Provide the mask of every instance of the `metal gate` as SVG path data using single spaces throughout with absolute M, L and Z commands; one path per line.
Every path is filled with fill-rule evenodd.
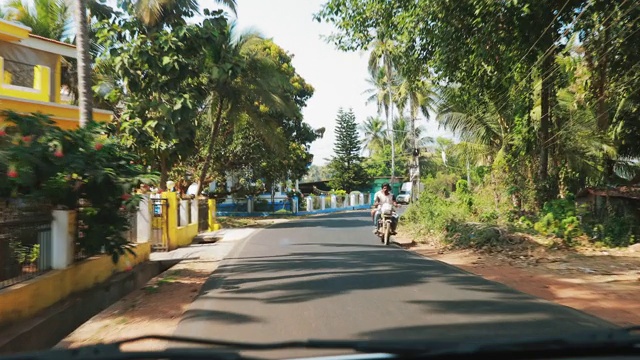
M 169 247 L 168 215 L 169 206 L 167 198 L 151 198 L 153 214 L 151 240 L 151 251 L 168 251 Z

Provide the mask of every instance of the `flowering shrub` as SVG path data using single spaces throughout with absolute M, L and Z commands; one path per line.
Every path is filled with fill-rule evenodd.
M 159 176 L 147 172 L 143 166 L 135 164 L 135 157 L 124 149 L 119 142 L 108 136 L 106 126 L 96 123 L 90 123 L 86 127 L 75 130 L 64 130 L 59 128 L 46 116 L 39 114 L 22 115 L 8 111 L 3 113 L 7 120 L 0 130 L 0 173 L 7 175 L 0 177 L 0 197 L 11 197 L 32 198 L 49 203 L 58 209 L 78 210 L 79 221 L 79 244 L 85 254 L 105 252 L 112 255 L 114 262 L 127 251 L 131 252 L 130 245 L 122 235 L 129 227 L 126 211 L 135 209 L 141 196 L 132 194 L 141 183 L 152 184 L 157 182 Z

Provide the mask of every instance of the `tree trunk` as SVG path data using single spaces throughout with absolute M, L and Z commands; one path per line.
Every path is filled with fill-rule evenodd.
M 497 211 L 499 210 L 500 198 L 500 194 L 498 190 L 498 186 L 496 177 L 495 176 L 496 169 L 494 165 L 494 157 L 490 155 L 488 158 L 488 163 L 491 164 L 490 179 L 491 186 L 493 191 L 494 198 L 495 210 Z
M 585 55 L 589 69 L 592 73 L 592 94 L 595 98 L 595 103 L 596 121 L 598 132 L 604 134 L 608 130 L 610 121 L 606 105 L 608 100 L 606 95 L 607 83 L 607 75 L 608 59 L 606 55 L 607 50 L 605 47 L 609 40 L 609 33 L 608 29 L 610 22 L 606 20 L 602 25 L 602 33 L 592 40 L 598 43 L 587 46 Z M 607 181 L 611 179 L 613 175 L 613 164 L 615 161 L 605 154 L 603 158 L 604 176 Z M 596 46 L 600 48 L 595 50 Z
M 168 168 L 166 158 L 165 156 L 161 156 L 160 159 L 160 181 L 159 188 L 162 190 L 167 190 L 166 185 L 167 180 L 168 182 Z
M 545 57 L 542 65 L 541 106 L 541 112 L 540 125 L 538 133 L 539 147 L 540 145 L 539 166 L 538 176 L 541 186 L 547 181 L 548 175 L 549 147 L 548 141 L 549 139 L 549 130 L 551 122 L 551 100 L 553 85 L 552 65 L 554 57 L 552 52 Z
M 89 35 L 87 23 L 87 12 L 85 0 L 75 0 L 74 3 L 76 30 L 76 44 L 78 59 L 77 58 L 78 70 L 78 99 L 80 113 L 79 124 L 82 128 L 92 121 L 92 107 L 91 70 L 91 60 L 89 52 Z
M 212 125 L 211 138 L 210 136 L 206 158 L 204 160 L 203 166 L 198 180 L 197 189 L 197 193 L 199 194 L 207 174 L 213 157 L 213 153 L 215 142 L 220 130 L 222 119 L 222 115 L 224 100 L 221 96 L 218 101 L 216 112 L 216 116 L 213 124 Z

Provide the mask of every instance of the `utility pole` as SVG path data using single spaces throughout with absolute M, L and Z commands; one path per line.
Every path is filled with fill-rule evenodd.
M 395 182 L 395 140 L 394 127 L 393 110 L 392 91 L 390 81 L 388 83 L 389 87 L 390 107 L 391 129 L 388 130 L 391 132 L 391 169 L 392 175 L 391 179 L 392 189 Z
M 411 128 L 412 146 L 413 150 L 412 154 L 413 156 L 411 169 L 410 176 L 412 184 L 411 195 L 411 200 L 412 202 L 416 200 L 418 196 L 419 186 L 420 171 L 419 162 L 419 148 L 418 150 L 415 122 L 416 121 L 415 114 L 411 114 Z

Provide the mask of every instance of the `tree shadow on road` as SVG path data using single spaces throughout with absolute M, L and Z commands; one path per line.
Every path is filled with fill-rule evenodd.
M 243 312 L 242 317 L 223 315 L 220 324 L 267 323 L 275 319 L 269 319 L 268 308 L 261 305 L 297 304 L 335 297 L 336 307 L 342 304 L 340 296 L 355 293 L 363 297 L 361 302 L 352 297 L 348 303 L 369 306 L 385 304 L 397 313 L 403 308 L 402 314 L 412 314 L 407 321 L 385 326 L 385 322 L 375 318 L 362 318 L 358 327 L 372 330 L 353 334 L 336 328 L 336 336 L 363 339 L 457 339 L 520 335 L 559 334 L 586 328 L 604 327 L 608 324 L 573 310 L 532 297 L 497 283 L 486 280 L 438 261 L 427 259 L 399 249 L 368 245 L 351 245 L 349 249 L 341 246 L 330 252 L 292 251 L 303 247 L 285 246 L 287 253 L 276 255 L 240 257 L 223 263 L 204 286 L 202 294 L 194 304 L 197 308 L 214 310 L 211 317 L 203 313 L 201 320 L 217 322 L 220 312 Z M 376 301 L 368 302 L 366 296 L 376 296 Z M 327 244 L 307 243 L 311 247 Z M 390 309 L 380 308 L 381 313 Z
M 357 334 L 356 337 L 360 339 L 377 340 L 389 340 L 396 339 L 402 341 L 420 340 L 423 345 L 427 342 L 446 342 L 450 345 L 462 344 L 469 345 L 473 342 L 480 341 L 523 341 L 533 339 L 568 336 L 572 334 L 584 334 L 613 327 L 577 317 L 568 318 L 560 316 L 546 316 L 542 315 L 537 318 L 531 317 L 527 319 L 523 317 L 511 320 L 473 321 L 469 319 L 465 322 L 454 322 L 447 324 L 428 324 L 417 326 L 394 327 L 375 329 Z M 527 315 L 526 310 L 522 315 Z
M 232 299 L 240 301 L 254 301 L 268 304 L 299 303 L 365 290 L 388 289 L 392 300 L 394 290 L 404 288 L 423 291 L 416 300 L 407 301 L 406 304 L 423 309 L 425 313 L 453 313 L 470 315 L 477 314 L 516 314 L 539 313 L 562 308 L 524 294 L 498 283 L 489 281 L 434 260 L 422 258 L 401 250 L 369 245 L 352 245 L 352 251 L 316 252 L 294 252 L 278 256 L 244 258 L 221 265 L 211 282 L 205 285 L 206 297 Z M 458 299 L 464 298 L 469 300 L 453 300 L 442 294 L 427 293 L 429 288 L 439 291 L 454 291 L 451 296 Z

